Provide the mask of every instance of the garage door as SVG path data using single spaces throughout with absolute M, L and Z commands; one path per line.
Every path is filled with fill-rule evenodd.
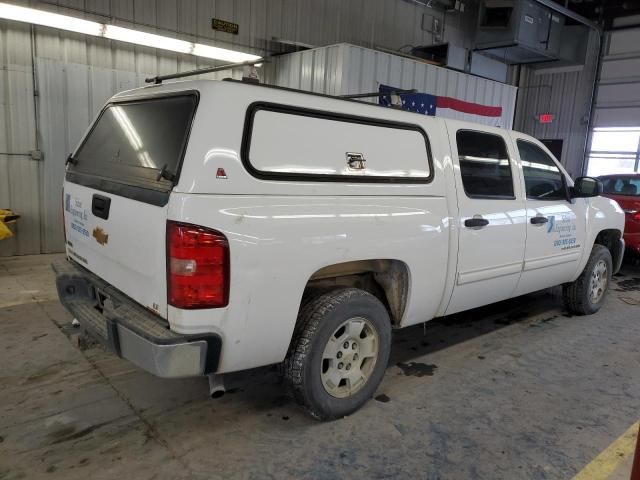
M 640 164 L 640 28 L 612 31 L 606 35 L 605 51 L 595 106 L 592 137 L 588 161 L 588 174 L 594 175 L 639 172 Z

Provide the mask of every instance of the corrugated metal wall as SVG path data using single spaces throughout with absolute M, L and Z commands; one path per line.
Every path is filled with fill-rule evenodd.
M 218 46 L 236 47 L 244 51 L 270 49 L 274 38 L 320 46 L 335 43 L 344 42 L 371 47 L 375 45 L 393 49 L 397 49 L 405 45 L 427 45 L 435 43 L 432 33 L 422 29 L 422 15 L 426 12 L 428 19 L 436 16 L 444 27 L 442 40 L 470 48 L 476 19 L 477 2 L 467 0 L 465 13 L 448 13 L 436 2 L 430 2 L 434 8 L 425 7 L 424 3 L 407 0 L 75 0 L 23 1 L 35 7 L 53 9 L 60 8 L 60 13 L 87 13 L 90 18 L 101 19 L 125 26 L 129 23 L 176 32 L 182 37 L 196 38 L 202 41 L 210 40 Z M 211 19 L 214 17 L 240 24 L 238 35 L 211 30 Z
M 563 139 L 563 149 L 561 162 L 573 177 L 581 175 L 584 161 L 584 148 L 587 135 L 587 126 L 598 51 L 598 40 L 596 32 L 592 32 L 589 37 L 586 64 L 580 69 L 544 69 L 536 70 L 525 66 L 521 68 L 514 129 L 528 134 L 540 139 Z M 540 124 L 535 117 L 541 113 L 551 113 L 555 116 L 551 124 Z
M 603 58 L 594 115 L 594 127 L 640 127 L 640 28 L 635 28 L 611 32 L 607 34 L 606 40 L 605 54 Z
M 499 119 L 466 114 L 446 109 L 438 109 L 436 115 L 444 117 L 477 122 L 511 129 L 514 112 L 517 88 L 501 83 L 366 48 L 347 44 L 339 44 L 286 55 L 279 57 L 267 67 L 265 77 L 268 83 L 326 94 L 337 95 L 376 92 L 380 84 L 406 89 L 416 89 L 421 92 L 450 97 L 481 104 L 503 107 L 503 114 Z M 378 99 L 371 99 L 373 103 Z
M 22 25 L 12 25 L 9 30 L 6 22 L 0 22 L 0 59 L 3 67 L 0 71 L 0 208 L 13 208 L 23 216 L 19 222 L 20 235 L 0 242 L 0 255 L 8 253 L 22 254 L 40 252 L 40 212 L 41 208 L 40 167 L 39 162 L 31 159 L 29 152 L 36 148 L 36 142 L 33 85 L 33 74 L 31 64 L 31 47 L 30 28 Z
M 22 215 L 16 227 L 17 236 L 0 242 L 0 256 L 61 251 L 63 246 L 60 225 L 60 184 L 66 156 L 72 150 L 106 98 L 118 91 L 140 85 L 144 76 L 210 66 L 212 62 L 205 59 L 39 27 L 0 20 L 0 207 L 13 208 Z M 452 15 L 405 0 L 80 0 L 42 1 L 31 0 L 14 2 L 57 12 L 260 54 L 271 53 L 281 48 L 272 38 L 321 45 L 345 41 L 360 45 L 374 45 L 397 49 L 406 44 L 423 45 L 434 43 L 435 39 L 431 33 L 422 29 L 422 13 L 439 18 L 445 26 L 443 40 L 470 47 L 476 14 L 472 6 L 463 14 Z M 211 29 L 212 16 L 240 24 L 238 36 Z M 28 153 L 38 148 L 45 154 L 42 160 L 33 160 Z M 228 71 L 218 76 L 230 76 Z

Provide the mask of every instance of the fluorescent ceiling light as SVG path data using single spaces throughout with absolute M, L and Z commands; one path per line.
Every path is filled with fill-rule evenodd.
M 192 53 L 197 56 L 198 56 L 227 61 L 233 63 L 249 62 L 250 61 L 259 60 L 261 57 L 236 51 L 200 44 L 195 44 Z
M 50 27 L 139 45 L 198 56 L 235 63 L 249 62 L 261 59 L 262 57 L 246 53 L 177 39 L 165 36 L 148 33 L 142 31 L 115 26 L 54 13 L 0 2 L 0 18 Z
M 120 27 L 111 25 L 106 25 L 103 36 L 106 38 L 160 49 L 190 54 L 193 49 L 193 43 L 168 37 Z
M 46 26 L 96 36 L 102 35 L 103 25 L 99 23 L 68 16 L 4 3 L 0 3 L 0 18 Z

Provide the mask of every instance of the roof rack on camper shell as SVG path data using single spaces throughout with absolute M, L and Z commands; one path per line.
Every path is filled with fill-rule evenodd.
M 217 72 L 239 67 L 250 66 L 268 62 L 268 59 L 262 58 L 260 59 L 251 61 L 221 65 L 221 66 L 198 69 L 151 77 L 145 79 L 145 83 L 161 84 L 165 80 L 175 79 L 204 74 Z M 379 97 L 383 95 L 395 94 L 396 95 L 417 93 L 417 89 L 392 89 L 383 93 L 379 92 L 338 95 L 333 95 L 321 94 L 304 90 L 265 84 L 255 84 L 262 86 L 283 89 L 303 93 L 326 96 L 339 99 L 345 99 L 354 100 L 364 98 Z M 229 78 L 225 81 L 239 81 L 234 79 Z
M 158 75 L 154 77 L 145 78 L 146 83 L 160 84 L 165 80 L 181 78 L 203 74 L 216 72 L 246 66 L 251 66 L 266 62 L 265 58 L 261 58 L 256 60 L 222 65 L 215 67 L 211 67 L 186 71 L 163 75 Z

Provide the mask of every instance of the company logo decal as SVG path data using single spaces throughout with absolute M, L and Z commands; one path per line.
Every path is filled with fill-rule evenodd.
M 104 245 L 108 243 L 108 234 L 107 234 L 99 227 L 97 227 L 93 230 L 92 235 L 100 245 Z
M 577 226 L 575 220 L 575 215 L 571 214 L 567 215 L 563 214 L 558 216 L 552 215 L 548 216 L 547 234 L 550 234 L 553 239 L 553 247 L 563 251 L 576 249 L 580 247 L 580 245 L 577 241 Z
M 88 223 L 88 213 L 84 208 L 81 200 L 73 198 L 70 194 L 65 193 L 64 208 L 68 215 L 70 223 L 70 229 L 88 238 L 90 237 L 89 228 L 86 224 Z
M 548 222 L 547 233 L 549 233 L 554 229 L 555 223 L 555 216 L 552 215 L 547 217 L 548 218 Z

